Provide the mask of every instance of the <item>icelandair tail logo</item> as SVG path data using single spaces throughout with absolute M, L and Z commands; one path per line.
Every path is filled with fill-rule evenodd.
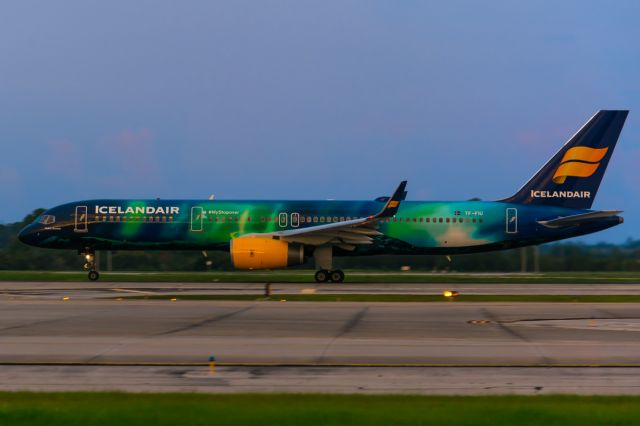
M 608 148 L 592 148 L 579 146 L 568 149 L 561 161 L 560 165 L 557 169 L 552 179 L 555 184 L 563 184 L 568 176 L 577 177 L 589 177 L 597 170 L 603 157 L 607 154 Z
M 592 148 L 579 146 L 568 149 L 562 159 L 559 166 L 556 170 L 552 179 L 554 183 L 560 185 L 564 183 L 567 177 L 588 177 L 594 174 L 600 165 L 600 162 L 607 152 L 609 148 Z M 591 191 L 553 191 L 531 190 L 531 198 L 591 198 Z

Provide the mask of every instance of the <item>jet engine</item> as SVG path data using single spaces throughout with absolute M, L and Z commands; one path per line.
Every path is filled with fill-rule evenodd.
M 231 239 L 230 251 L 232 263 L 236 269 L 260 269 L 283 268 L 290 266 L 302 264 L 304 261 L 304 254 L 303 245 L 299 244 L 291 244 L 284 241 L 269 238 L 249 237 L 240 237 Z

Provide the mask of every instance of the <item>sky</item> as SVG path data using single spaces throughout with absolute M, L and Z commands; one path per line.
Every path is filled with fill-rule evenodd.
M 87 1 L 36 2 L 26 1 L 3 3 L 0 20 L 0 223 L 19 221 L 35 208 L 92 198 L 206 198 L 212 193 L 219 199 L 371 199 L 391 193 L 402 179 L 408 179 L 408 200 L 498 199 L 511 195 L 539 169 L 585 121 L 599 109 L 628 109 L 632 110 L 592 208 L 625 210 L 625 224 L 578 240 L 618 242 L 640 237 L 639 134 L 640 130 L 640 1 L 347 1 Z

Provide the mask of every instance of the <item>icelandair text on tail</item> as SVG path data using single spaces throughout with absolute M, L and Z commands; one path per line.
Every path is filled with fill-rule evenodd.
M 534 198 L 591 198 L 591 194 L 590 191 L 551 191 L 531 190 L 531 197 Z

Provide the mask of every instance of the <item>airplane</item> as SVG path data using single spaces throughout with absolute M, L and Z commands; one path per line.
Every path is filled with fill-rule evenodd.
M 495 201 L 405 201 L 407 182 L 403 180 L 391 196 L 364 201 L 148 200 L 99 199 L 71 202 L 47 210 L 18 234 L 23 243 L 39 247 L 76 250 L 85 257 L 89 280 L 95 281 L 100 277 L 95 264 L 95 250 L 216 250 L 229 251 L 234 268 L 251 270 L 284 268 L 302 264 L 313 257 L 316 267 L 315 278 L 316 282 L 342 282 L 345 276 L 342 270 L 332 268 L 333 256 L 390 254 L 451 255 L 501 250 L 540 244 L 596 232 L 624 223 L 619 210 L 591 210 L 592 204 L 628 114 L 628 110 L 602 110 L 593 115 L 544 166 L 511 197 Z

